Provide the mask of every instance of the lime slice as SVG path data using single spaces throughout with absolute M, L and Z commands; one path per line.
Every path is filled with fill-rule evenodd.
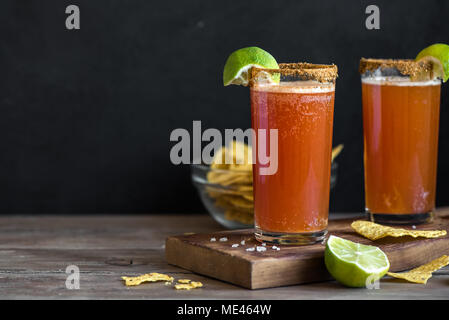
M 377 247 L 357 243 L 334 236 L 330 236 L 327 242 L 325 253 L 325 264 L 330 274 L 339 282 L 348 287 L 366 287 L 386 274 L 390 266 L 388 259 L 384 252 Z
M 279 67 L 273 56 L 264 50 L 257 47 L 247 47 L 234 51 L 228 58 L 225 65 L 223 73 L 223 82 L 225 86 L 232 85 L 230 84 L 247 86 L 249 81 L 249 72 L 252 67 L 256 67 L 272 69 L 278 69 Z M 273 81 L 279 82 L 279 79 L 278 79 Z
M 434 66 L 434 70 L 433 71 L 436 76 L 440 78 L 445 82 L 449 79 L 449 45 L 437 43 L 430 46 L 424 49 L 417 55 L 416 60 L 420 60 L 423 59 L 432 61 Z

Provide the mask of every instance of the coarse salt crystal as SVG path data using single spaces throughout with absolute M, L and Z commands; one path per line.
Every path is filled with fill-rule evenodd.
M 210 238 L 210 242 L 215 242 L 216 240 L 216 238 L 212 237 L 214 238 Z
M 255 251 L 255 248 L 251 247 L 253 248 L 247 248 L 246 251 L 251 251 L 249 252 Z
M 414 225 L 412 225 L 412 229 L 416 229 L 416 226 Z
M 232 247 L 235 248 L 239 246 L 239 244 L 232 244 Z
M 243 240 L 239 243 L 241 243 L 241 245 L 245 245 L 245 240 Z
M 272 246 L 272 249 L 275 250 L 279 247 L 276 246 Z
M 266 246 L 266 243 L 262 243 L 262 246 Z
M 266 247 L 261 246 L 257 246 L 256 248 L 257 252 L 261 252 L 266 251 Z
M 221 242 L 225 242 L 229 239 L 227 237 L 223 237 L 218 240 Z

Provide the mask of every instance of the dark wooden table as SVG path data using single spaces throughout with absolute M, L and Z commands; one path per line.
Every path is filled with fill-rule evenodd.
M 333 281 L 295 286 L 251 291 L 226 283 L 199 275 L 167 264 L 164 257 L 164 244 L 166 236 L 176 234 L 218 231 L 222 228 L 207 215 L 133 215 L 47 216 L 0 216 L 0 299 L 215 299 L 414 299 L 449 299 L 449 268 L 445 268 L 435 273 L 426 285 L 406 283 L 399 280 L 384 278 L 380 284 L 380 289 L 376 290 L 346 288 Z M 203 282 L 204 288 L 188 291 L 178 291 L 162 283 L 149 283 L 134 287 L 125 287 L 120 277 L 124 275 L 132 276 L 152 272 L 168 273 L 176 278 L 187 278 Z M 78 266 L 80 273 L 80 289 L 66 289 L 66 268 L 70 265 Z M 339 215 L 335 214 L 331 217 L 348 217 L 348 215 Z

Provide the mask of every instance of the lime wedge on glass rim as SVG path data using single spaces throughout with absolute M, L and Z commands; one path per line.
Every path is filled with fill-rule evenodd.
M 330 236 L 327 242 L 325 252 L 325 264 L 328 271 L 337 281 L 346 286 L 351 287 L 365 287 L 384 276 L 390 267 L 389 260 L 383 251 L 377 247 L 357 243 L 341 238 L 334 236 Z
M 223 83 L 225 87 L 232 84 L 247 86 L 249 81 L 249 73 L 252 67 L 255 67 L 271 69 L 278 69 L 279 67 L 274 57 L 269 53 L 264 50 L 257 47 L 247 47 L 235 51 L 229 56 L 225 64 L 223 75 Z M 273 82 L 279 82 L 279 77 L 273 77 L 272 78 Z
M 445 44 L 438 43 L 430 46 L 424 49 L 417 55 L 416 60 L 429 60 L 433 63 L 434 69 L 433 67 L 433 72 L 437 77 L 442 79 L 445 83 L 449 78 L 449 46 Z

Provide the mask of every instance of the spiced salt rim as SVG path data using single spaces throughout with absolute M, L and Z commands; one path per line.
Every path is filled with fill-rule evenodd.
M 433 67 L 433 63 L 428 60 L 421 60 L 417 61 L 410 59 L 381 59 L 361 58 L 359 68 L 359 73 L 362 75 L 368 72 L 373 72 L 379 69 L 382 71 L 386 69 L 396 69 L 401 75 L 410 77 L 412 81 L 429 80 L 434 79 Z
M 301 62 L 299 63 L 279 63 L 279 69 L 269 69 L 254 67 L 251 70 L 251 76 L 250 85 L 252 86 L 257 76 L 260 72 L 265 72 L 271 74 L 281 74 L 282 76 L 297 77 L 301 80 L 308 80 L 317 81 L 321 83 L 334 83 L 338 75 L 338 70 L 337 66 L 333 64 L 329 65 L 319 64 L 314 64 Z

